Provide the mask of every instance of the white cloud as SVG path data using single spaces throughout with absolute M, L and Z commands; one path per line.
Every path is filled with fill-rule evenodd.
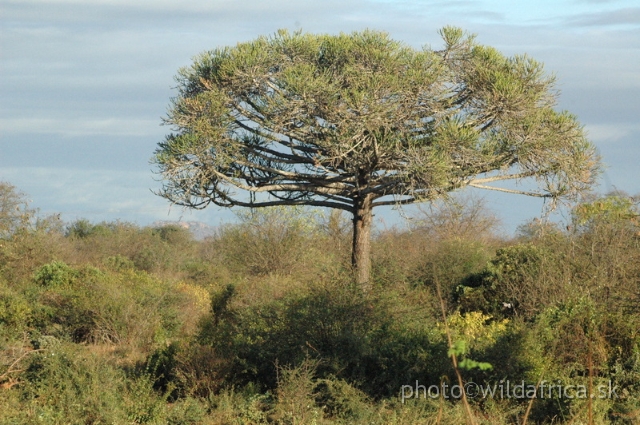
M 152 193 L 151 189 L 158 190 L 160 185 L 149 172 L 127 172 L 119 171 L 115 173 L 108 170 L 91 170 L 37 167 L 7 167 L 0 170 L 0 181 L 9 181 L 28 195 L 33 201 L 31 206 L 39 209 L 44 215 L 61 213 L 62 218 L 66 221 L 72 221 L 81 218 L 86 218 L 92 221 L 108 221 L 118 219 L 135 222 L 144 225 L 160 220 L 177 220 L 181 218 L 215 224 L 219 217 L 231 218 L 233 214 L 229 211 L 213 207 L 203 211 L 186 210 L 178 206 L 171 206 L 168 201 Z
M 53 134 L 65 136 L 83 136 L 100 135 L 123 136 L 157 136 L 163 134 L 163 131 L 159 130 L 159 120 L 123 119 L 112 118 L 98 119 L 73 119 L 69 118 L 63 119 L 37 118 L 18 118 L 14 119 L 0 119 L 0 131 L 6 135 L 11 135 L 28 133 L 33 134 Z
M 628 7 L 618 9 L 587 13 L 575 15 L 568 18 L 569 25 L 582 26 L 629 26 L 636 27 L 640 26 L 640 7 Z
M 609 142 L 615 142 L 628 137 L 635 133 L 640 134 L 640 124 L 590 124 L 585 126 L 589 139 L 590 139 L 597 143 L 602 144 Z

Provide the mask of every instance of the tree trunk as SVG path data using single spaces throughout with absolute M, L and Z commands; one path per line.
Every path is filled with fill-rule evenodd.
M 370 289 L 371 259 L 370 257 L 371 245 L 372 207 L 372 194 L 368 194 L 361 198 L 356 198 L 354 205 L 353 230 L 352 263 L 354 273 L 357 284 L 366 292 Z

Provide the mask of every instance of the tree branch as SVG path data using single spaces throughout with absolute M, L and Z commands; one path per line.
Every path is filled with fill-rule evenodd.
M 497 191 L 514 194 L 518 194 L 536 197 L 551 198 L 555 195 L 536 192 L 521 191 L 519 190 L 502 188 L 490 186 L 471 183 L 467 184 L 472 187 L 489 190 Z

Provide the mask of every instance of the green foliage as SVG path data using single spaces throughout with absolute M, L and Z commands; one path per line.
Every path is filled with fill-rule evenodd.
M 116 272 L 103 272 L 90 267 L 76 269 L 56 263 L 56 266 L 45 265 L 36 275 L 37 288 L 33 288 L 28 294 L 33 306 L 30 321 L 38 332 L 72 340 L 78 342 L 91 342 L 150 345 L 164 341 L 179 330 L 182 322 L 189 312 L 180 312 L 180 305 L 198 301 L 191 301 L 194 294 L 178 290 L 175 286 L 152 277 L 143 272 L 128 270 Z
M 140 228 L 130 223 L 117 221 L 94 224 L 86 220 L 79 220 L 67 226 L 65 242 L 70 245 L 72 250 L 76 251 L 76 256 L 95 265 L 113 267 L 135 268 L 149 272 L 164 272 L 170 269 L 177 270 L 192 256 L 197 248 L 188 229 L 173 225 L 154 228 Z
M 115 271 L 119 271 L 134 270 L 135 266 L 134 262 L 127 258 L 121 255 L 117 255 L 113 256 L 105 258 L 104 264 L 110 269 Z
M 469 358 L 465 358 L 458 362 L 458 367 L 465 370 L 471 370 L 477 368 L 481 370 L 489 370 L 493 368 L 491 364 L 484 362 L 478 362 Z M 454 356 L 459 359 L 459 358 L 468 354 L 469 350 L 465 341 L 463 340 L 456 340 L 452 346 L 447 353 L 448 356 Z
M 66 236 L 70 237 L 79 238 L 83 238 L 87 237 L 93 233 L 95 226 L 85 219 L 81 219 L 76 221 L 73 223 L 67 226 L 66 232 Z
M 539 315 L 529 337 L 542 349 L 537 354 L 544 359 L 546 364 L 541 375 L 549 382 L 560 382 L 566 385 L 582 385 L 597 394 L 599 388 L 617 387 L 616 394 L 612 397 L 596 397 L 592 407 L 594 416 L 601 418 L 602 423 L 633 423 L 634 411 L 637 407 L 637 398 L 631 395 L 636 391 L 640 376 L 637 362 L 638 326 L 637 317 L 623 315 L 618 312 L 608 311 L 606 306 L 598 305 L 590 298 L 584 296 L 548 309 Z M 554 415 L 568 417 L 585 417 L 585 400 L 569 400 L 556 392 L 550 399 L 542 400 L 532 409 L 532 419 L 537 420 Z M 626 412 L 626 416 L 616 414 L 612 412 Z
M 461 368 L 467 370 L 471 370 L 476 368 L 481 370 L 484 371 L 493 369 L 493 367 L 490 363 L 484 362 L 480 362 L 473 360 L 469 358 L 465 358 L 457 365 Z
M 612 224 L 626 223 L 639 225 L 640 215 L 640 211 L 638 208 L 638 200 L 631 197 L 620 194 L 613 193 L 591 202 L 583 203 L 574 208 L 573 213 L 573 220 L 576 225 L 583 228 L 592 228 L 597 225 L 605 223 Z
M 568 372 L 583 372 L 591 368 L 595 370 L 604 370 L 608 355 L 611 351 L 607 345 L 607 339 L 605 335 L 609 332 L 606 314 L 597 311 L 598 308 L 591 299 L 584 297 L 571 302 L 547 309 L 539 318 L 540 330 L 546 330 L 546 334 L 540 334 L 539 338 L 545 344 L 548 351 Z M 567 347 L 573 347 L 570 351 Z
M 491 317 L 477 312 L 466 313 L 463 317 L 457 312 L 447 318 L 447 328 L 453 341 L 453 346 L 449 348 L 448 356 L 455 355 L 458 359 L 462 359 L 457 366 L 465 370 L 478 369 L 485 371 L 494 368 L 490 363 L 484 362 L 479 362 L 468 357 L 472 349 L 477 350 L 482 350 L 496 343 L 497 339 L 506 333 L 508 321 L 490 321 Z
M 6 182 L 0 182 L 0 240 L 9 238 L 15 235 L 19 231 L 27 229 L 34 215 L 35 211 L 28 207 L 28 202 L 24 194 L 20 193 L 14 186 Z
M 107 236 L 119 230 L 120 227 L 132 227 L 129 224 L 117 222 L 105 222 L 94 224 L 85 219 L 80 219 L 68 225 L 66 231 L 66 236 L 72 238 L 77 238 L 81 239 L 100 236 Z
M 205 422 L 205 418 L 207 414 L 207 407 L 199 400 L 191 398 L 186 398 L 177 401 L 172 405 L 170 410 L 167 414 L 166 421 L 166 425 L 197 425 L 209 422 Z
M 53 261 L 53 262 L 46 264 L 39 268 L 34 275 L 34 281 L 44 287 L 62 287 L 71 285 L 77 276 L 77 271 L 63 262 L 59 261 Z
M 0 402 L 5 406 L 0 423 L 84 424 L 89 423 L 161 423 L 166 413 L 166 405 L 164 399 L 155 394 L 148 383 L 143 380 L 128 378 L 122 370 L 79 347 L 64 344 L 57 347 L 32 354 L 25 362 L 25 370 L 21 377 L 25 383 L 8 391 L 0 392 Z
M 147 360 L 145 370 L 152 380 L 152 384 L 154 389 L 159 391 L 164 394 L 168 394 L 170 399 L 174 401 L 179 394 L 180 389 L 176 387 L 178 383 L 176 374 L 177 364 L 177 356 L 179 349 L 178 344 L 172 343 L 165 347 L 155 350 Z
M 314 239 L 318 237 L 318 214 L 307 212 L 301 208 L 272 207 L 253 210 L 249 212 L 238 212 L 240 224 L 223 226 L 216 239 L 217 243 L 225 247 L 222 253 L 225 265 L 239 271 L 255 275 L 276 274 L 285 275 L 290 274 L 296 270 L 307 268 L 309 263 L 313 263 L 313 257 L 316 253 Z
M 541 176 L 546 190 L 562 196 L 589 184 L 598 161 L 572 116 L 553 111 L 553 77 L 545 76 L 542 65 L 526 55 L 507 58 L 491 47 L 482 46 L 460 29 L 446 28 L 441 31 L 446 47 L 438 51 L 428 48 L 417 50 L 390 38 L 386 33 L 369 30 L 338 35 L 291 33 L 284 31 L 231 47 L 212 50 L 195 57 L 193 64 L 178 72 L 178 96 L 174 98 L 166 121 L 177 128 L 158 148 L 154 157 L 168 183 L 161 195 L 181 204 L 196 206 L 210 202 L 224 206 L 262 204 L 263 200 L 242 198 L 228 190 L 229 186 L 255 192 L 266 187 L 277 196 L 279 205 L 323 204 L 322 196 L 330 195 L 324 206 L 347 209 L 354 206 L 343 187 L 351 182 L 338 176 L 358 177 L 358 167 L 369 177 L 361 182 L 378 197 L 391 194 L 421 198 L 456 189 L 477 172 L 475 167 L 460 166 L 472 162 L 488 164 L 497 171 L 507 164 Z M 250 124 L 240 125 L 233 117 L 240 113 Z M 190 156 L 201 158 L 195 167 Z M 290 164 L 303 165 L 303 173 Z M 385 161 L 369 161 L 376 155 Z M 283 179 L 292 184 L 277 185 Z M 458 107 L 469 113 L 461 116 Z M 527 135 L 527 143 L 517 143 Z M 379 173 L 384 179 L 373 178 Z
M 399 281 L 418 286 L 425 286 L 434 290 L 436 280 L 440 283 L 446 295 L 447 301 L 452 301 L 448 295 L 460 282 L 471 274 L 481 271 L 493 254 L 492 246 L 473 238 L 431 238 L 429 234 L 418 231 L 412 231 L 408 233 L 396 231 L 388 231 L 380 235 L 373 243 L 373 271 L 374 280 L 387 287 L 396 285 Z
M 461 315 L 458 311 L 447 318 L 447 326 L 453 340 L 460 344 L 460 345 L 466 353 L 466 347 L 480 348 L 484 348 L 495 343 L 497 339 L 506 332 L 508 320 L 497 321 L 493 321 L 491 317 L 478 312 L 472 312 Z
M 213 320 L 215 324 L 218 324 L 222 319 L 226 319 L 230 314 L 229 307 L 229 303 L 235 292 L 235 286 L 230 284 L 225 287 L 224 290 L 212 296 L 211 301 L 211 311 L 213 315 Z
M 166 242 L 171 245 L 187 245 L 193 241 L 193 237 L 188 229 L 177 225 L 167 225 L 151 229 L 151 234 L 159 237 L 162 241 Z
M 455 289 L 455 301 L 465 311 L 479 311 L 498 316 L 511 316 L 519 314 L 531 319 L 538 311 L 541 301 L 545 305 L 562 293 L 562 287 L 551 287 L 554 283 L 547 282 L 544 277 L 547 272 L 551 273 L 558 264 L 554 254 L 542 247 L 531 244 L 520 244 L 498 249 L 494 257 L 481 272 L 467 275 Z
M 51 424 L 119 423 L 180 424 L 392 424 L 435 423 L 457 425 L 472 417 L 477 424 L 521 424 L 529 407 L 528 423 L 589 423 L 636 424 L 640 419 L 640 291 L 638 287 L 640 248 L 633 198 L 617 195 L 577 206 L 571 229 L 535 222 L 513 242 L 483 232 L 482 211 L 461 205 L 432 210 L 408 231 L 393 228 L 374 237 L 375 284 L 367 295 L 352 285 L 348 258 L 349 232 L 339 216 L 323 218 L 297 210 L 263 210 L 243 218 L 206 241 L 194 241 L 181 227 L 141 228 L 125 223 L 77 224 L 67 237 L 53 220 L 50 225 L 25 225 L 0 243 L 0 424 L 42 423 Z M 399 390 L 404 385 L 438 385 L 457 382 L 450 354 L 456 354 L 462 381 L 491 386 L 504 381 L 534 385 L 540 382 L 615 387 L 617 398 L 569 399 L 556 389 L 534 401 L 494 397 L 469 399 L 469 412 L 459 400 L 421 397 L 400 401 Z M 508 75 L 488 75 L 496 80 L 496 93 L 510 97 Z M 446 332 L 440 302 L 434 291 L 437 282 L 445 291 Z M 258 269 L 252 249 L 271 264 Z M 484 60 L 501 61 L 486 50 Z M 291 254 L 295 261 L 277 257 Z
M 334 419 L 354 422 L 366 420 L 368 413 L 370 400 L 363 392 L 355 388 L 346 381 L 333 378 L 327 379 L 317 380 L 313 389 L 313 393 L 316 405 L 321 406 L 325 416 Z
M 278 399 L 275 408 L 275 418 L 279 423 L 292 424 L 297 422 L 308 423 L 318 422 L 322 418 L 323 414 L 322 409 L 315 402 L 313 396 L 314 388 L 315 384 L 314 377 L 318 363 L 310 360 L 306 359 L 295 368 L 290 366 L 281 368 L 279 372 L 279 379 L 277 393 Z
M 428 342 L 428 332 L 423 326 L 409 332 L 394 324 L 386 300 L 361 300 L 356 291 L 332 286 L 329 288 L 312 288 L 309 293 L 299 295 L 293 294 L 281 299 L 242 309 L 236 308 L 226 313 L 223 321 L 214 315 L 202 322 L 199 342 L 213 346 L 216 353 L 227 362 L 227 381 L 245 385 L 250 382 L 258 383 L 264 389 L 275 388 L 277 384 L 277 371 L 274 364 L 284 367 L 297 367 L 309 356 L 320 360 L 317 370 L 319 378 L 333 376 L 353 382 L 359 382 L 364 391 L 374 396 L 390 395 L 396 392 L 404 379 L 410 379 L 421 370 L 426 370 L 426 365 L 418 366 L 417 361 L 425 356 L 424 347 Z
M 5 333 L 18 335 L 28 327 L 32 312 L 32 308 L 27 299 L 21 294 L 9 288 L 0 281 L 0 339 Z
M 273 35 L 202 53 L 177 73 L 178 94 L 173 98 L 165 121 L 173 130 L 158 146 L 153 159 L 165 183 L 158 195 L 185 207 L 202 208 L 210 204 L 225 207 L 289 207 L 310 206 L 344 210 L 353 215 L 353 264 L 356 279 L 366 292 L 371 285 L 370 239 L 373 208 L 438 199 L 466 186 L 536 196 L 575 199 L 591 187 L 599 172 L 599 157 L 574 115 L 554 109 L 557 95 L 553 77 L 545 75 L 542 64 L 525 55 L 507 57 L 491 47 L 481 45 L 461 29 L 446 27 L 440 33 L 446 46 L 438 51 L 426 46 L 418 51 L 380 31 L 369 30 L 335 35 L 280 31 Z M 278 273 L 301 261 L 295 257 L 292 264 L 278 264 L 300 250 L 288 251 L 283 240 L 277 240 L 275 257 L 256 246 L 252 251 L 261 262 L 250 265 L 256 274 Z M 485 184 L 527 179 L 535 189 L 527 191 L 504 188 Z M 228 228 L 228 238 L 244 242 L 256 239 L 248 236 Z
M 490 257 L 490 250 L 478 241 L 454 239 L 440 243 L 434 251 L 430 253 L 421 267 L 422 276 L 426 285 L 434 288 L 436 280 L 442 285 L 445 292 L 450 293 L 454 287 L 467 277 L 482 268 Z

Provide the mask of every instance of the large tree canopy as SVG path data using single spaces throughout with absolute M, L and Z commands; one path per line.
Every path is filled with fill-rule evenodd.
M 440 197 L 466 186 L 551 198 L 572 197 L 591 186 L 600 161 L 574 115 L 553 110 L 557 96 L 553 77 L 546 75 L 541 64 L 526 56 L 505 57 L 495 49 L 481 45 L 458 28 L 443 28 L 444 49 L 414 49 L 376 30 L 328 36 L 281 31 L 272 36 L 203 53 L 178 73 L 178 96 L 172 100 L 166 121 L 174 130 L 160 143 L 154 159 L 166 184 L 160 194 L 175 203 L 199 209 L 208 205 L 258 207 L 277 205 L 308 205 L 343 209 L 354 215 L 353 261 L 359 283 L 369 282 L 369 245 L 372 209 L 381 205 L 408 204 Z M 500 182 L 525 179 L 537 182 L 533 191 L 498 186 Z

